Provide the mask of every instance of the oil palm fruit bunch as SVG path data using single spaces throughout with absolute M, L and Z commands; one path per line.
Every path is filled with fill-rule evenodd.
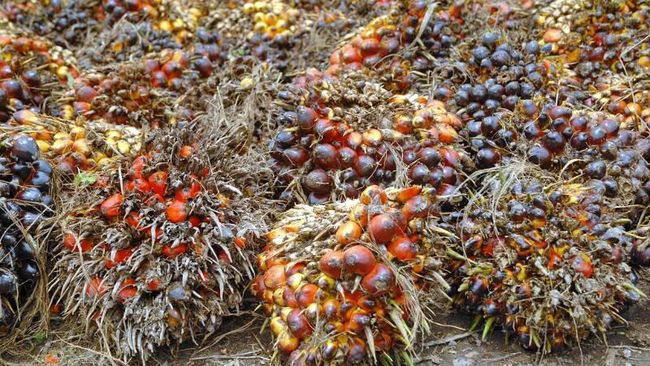
M 252 162 L 256 157 L 237 147 L 243 133 L 236 129 L 223 135 L 218 142 L 214 140 L 218 129 L 209 124 L 212 120 L 204 119 L 201 123 L 173 130 L 162 129 L 152 134 L 145 150 L 135 159 L 126 159 L 120 169 L 110 165 L 85 176 L 75 192 L 64 192 L 60 208 L 67 218 L 60 221 L 51 286 L 54 301 L 62 307 L 64 316 L 83 320 L 79 325 L 101 336 L 100 342 L 125 360 L 137 355 L 146 360 L 158 346 L 168 346 L 173 350 L 185 340 L 197 341 L 202 336 L 216 332 L 223 316 L 237 313 L 244 289 L 254 274 L 254 256 L 253 239 L 258 230 L 265 230 L 262 209 L 268 206 L 257 180 L 269 179 L 263 173 L 240 169 L 242 161 Z
M 15 345 L 13 336 L 26 331 L 39 309 L 37 305 L 39 301 L 45 302 L 45 287 L 41 280 L 44 269 L 37 238 L 39 225 L 54 213 L 52 197 L 50 195 L 52 169 L 47 161 L 40 159 L 39 149 L 34 139 L 27 135 L 6 131 L 3 135 L 3 141 L 0 150 L 0 182 L 2 201 L 0 209 L 0 227 L 2 231 L 2 238 L 0 242 L 0 345 L 4 351 Z
M 456 4 L 439 10 L 436 6 L 433 13 L 428 13 L 429 5 L 426 1 L 402 1 L 395 4 L 387 15 L 380 16 L 361 29 L 353 39 L 332 53 L 326 73 L 336 75 L 345 70 L 369 70 L 380 76 L 386 87 L 392 90 L 408 90 L 419 73 L 432 69 L 436 58 L 447 58 L 450 54 L 451 47 L 456 44 L 463 35 L 460 29 L 463 4 Z M 414 49 L 405 51 L 409 47 Z
M 317 72 L 312 72 L 280 94 L 282 110 L 278 112 L 278 124 L 283 124 L 271 143 L 271 157 L 269 164 L 280 178 L 280 188 L 285 190 L 281 197 L 288 200 L 299 198 L 311 203 L 321 203 L 336 197 L 355 198 L 366 187 L 373 184 L 389 184 L 397 180 L 429 185 L 443 191 L 452 192 L 462 179 L 461 173 L 469 159 L 454 144 L 458 137 L 457 131 L 462 127 L 459 118 L 446 110 L 443 103 L 416 95 L 393 94 L 378 83 L 365 80 L 362 74 L 353 73 L 335 79 Z
M 613 1 L 605 3 L 580 2 L 575 5 L 584 9 L 571 15 L 574 19 L 572 26 L 561 32 L 556 29 L 547 29 L 541 42 L 546 43 L 545 48 L 551 49 L 562 58 L 567 74 L 563 83 L 569 87 L 565 91 L 572 104 L 582 103 L 588 106 L 595 101 L 588 97 L 593 93 L 590 86 L 594 85 L 601 90 L 599 85 L 608 86 L 612 84 L 620 84 L 624 78 L 625 86 L 635 90 L 634 84 L 640 79 L 644 79 L 642 74 L 647 73 L 650 66 L 650 51 L 642 38 L 649 28 L 648 10 L 650 5 L 643 1 Z M 636 102 L 637 97 L 627 98 L 626 102 Z
M 633 284 L 636 277 L 626 262 L 633 241 L 619 223 L 617 211 L 605 202 L 592 185 L 566 182 L 525 162 L 514 162 L 485 175 L 483 187 L 469 204 L 463 215 L 455 223 L 460 240 L 446 250 L 452 259 L 449 263 L 447 280 L 451 287 L 449 294 L 455 307 L 476 316 L 476 323 L 485 319 L 483 337 L 487 336 L 494 326 L 499 325 L 510 336 L 514 336 L 524 348 L 545 353 L 561 349 L 569 344 L 578 343 L 590 334 L 603 335 L 615 322 L 624 322 L 619 312 L 627 305 L 635 302 L 643 295 Z
M 364 190 L 358 199 L 316 206 L 299 205 L 281 214 L 273 229 L 267 235 L 268 243 L 258 258 L 259 275 L 253 283 L 252 290 L 263 302 L 263 308 L 270 320 L 268 324 L 275 338 L 280 358 L 293 365 L 383 363 L 397 364 L 409 361 L 414 340 L 427 329 L 426 296 L 419 296 L 418 292 L 434 291 L 444 282 L 436 271 L 442 266 L 434 254 L 434 246 L 443 244 L 433 229 L 425 224 L 427 218 L 435 215 L 435 191 L 414 186 L 403 189 L 389 189 L 385 191 L 377 186 L 370 186 Z
M 532 146 L 524 147 L 528 160 L 550 171 L 565 172 L 569 178 L 581 174 L 582 179 L 598 183 L 600 192 L 606 196 L 620 200 L 620 204 L 624 206 L 636 204 L 644 205 L 648 204 L 648 183 L 650 179 L 650 171 L 647 161 L 649 140 L 638 129 L 636 124 L 621 122 L 621 118 L 607 113 L 573 111 L 571 108 L 549 104 L 544 107 L 538 115 L 524 125 L 522 136 L 532 142 Z
M 47 97 L 63 90 L 69 78 L 74 78 L 77 74 L 74 64 L 74 59 L 69 51 L 64 50 L 45 41 L 28 36 L 21 32 L 8 27 L 0 33 L 0 122 L 7 122 L 16 111 L 27 109 L 39 111 Z M 4 22 L 0 18 L 0 24 Z
M 458 83 L 452 81 L 439 85 L 435 92 L 435 96 L 446 103 L 450 110 L 459 110 L 458 114 L 465 124 L 461 134 L 469 142 L 469 148 L 478 166 L 482 168 L 488 168 L 498 163 L 501 157 L 518 146 L 518 139 L 522 132 L 520 119 L 526 120 L 539 113 L 541 102 L 550 91 L 546 85 L 553 66 L 541 59 L 539 45 L 536 41 L 527 42 L 520 46 L 514 46 L 504 40 L 503 32 L 497 31 L 484 32 L 479 41 L 471 50 L 468 64 L 475 77 L 473 81 Z
M 29 110 L 22 110 L 15 113 L 9 123 L 12 127 L 16 126 L 21 131 L 32 136 L 35 140 L 42 155 L 52 163 L 60 174 L 72 176 L 79 171 L 91 170 L 101 165 L 107 164 L 118 157 L 127 156 L 134 156 L 140 150 L 142 143 L 142 133 L 140 129 L 130 126 L 109 124 L 102 120 L 92 121 L 78 121 L 78 123 L 42 114 L 37 114 Z
M 187 108 L 183 106 L 175 106 L 174 111 L 170 111 L 180 92 L 187 90 L 190 85 L 209 76 L 213 69 L 210 59 L 202 56 L 193 63 L 190 62 L 190 52 L 166 50 L 140 63 L 127 62 L 119 64 L 117 70 L 104 73 L 97 71 L 88 71 L 75 79 L 71 88 L 57 98 L 59 106 L 55 116 L 65 119 L 82 118 L 87 121 L 102 121 L 109 124 L 139 127 L 146 126 L 153 128 L 175 123 L 179 116 L 186 114 Z
M 66 1 L 34 0 L 8 2 L 5 6 L 5 12 L 9 20 L 16 24 L 20 24 L 24 27 L 38 36 L 46 38 L 55 44 L 62 47 L 77 46 L 83 42 L 88 34 L 96 34 L 101 21 L 96 17 L 99 1 L 86 1 L 70 0 Z

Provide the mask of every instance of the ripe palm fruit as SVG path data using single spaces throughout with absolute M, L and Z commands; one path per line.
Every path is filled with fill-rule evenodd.
M 480 195 L 467 206 L 467 214 L 456 223 L 458 237 L 462 239 L 447 250 L 450 257 L 447 280 L 451 286 L 450 293 L 455 307 L 485 320 L 484 338 L 496 324 L 501 326 L 507 334 L 514 336 L 524 348 L 548 353 L 583 339 L 591 333 L 602 334 L 615 322 L 622 321 L 619 311 L 644 295 L 633 286 L 634 275 L 625 260 L 632 246 L 631 238 L 623 234 L 625 230 L 620 224 L 620 213 L 607 204 L 594 188 L 584 184 L 556 182 L 555 176 L 537 170 L 526 163 L 504 165 L 495 176 L 486 175 Z
M 440 264 L 434 256 L 434 246 L 445 241 L 422 224 L 435 213 L 435 191 L 417 186 L 401 189 L 383 190 L 376 185 L 365 189 L 359 199 L 317 206 L 299 205 L 283 213 L 274 228 L 267 234 L 268 244 L 258 256 L 258 266 L 261 272 L 252 284 L 252 290 L 261 300 L 282 357 L 292 364 L 339 364 L 407 360 L 415 337 L 427 329 L 422 311 L 428 296 L 414 296 L 415 292 L 428 292 L 436 288 L 435 278 Z
M 72 88 L 65 94 L 63 100 L 72 100 L 72 102 L 62 106 L 56 116 L 65 119 L 72 119 L 78 117 L 93 121 L 99 120 L 111 124 L 139 127 L 147 125 L 154 128 L 169 124 L 175 124 L 178 119 L 193 119 L 192 111 L 183 106 L 176 108 L 173 113 L 169 113 L 170 104 L 175 100 L 171 95 L 178 97 L 177 93 L 185 90 L 193 80 L 208 77 L 212 69 L 212 64 L 207 57 L 201 57 L 191 66 L 190 61 L 190 54 L 183 51 L 173 51 L 168 50 L 142 62 L 127 62 L 119 64 L 115 71 L 108 74 L 88 72 L 75 79 Z M 158 89 L 166 89 L 164 96 Z M 207 64 L 202 64 L 202 60 L 206 60 Z M 204 50 L 209 57 L 208 51 Z
M 0 345 L 4 351 L 14 344 L 15 338 L 27 330 L 36 313 L 42 309 L 37 309 L 39 302 L 45 304 L 45 286 L 40 280 L 43 263 L 36 236 L 40 226 L 54 211 L 53 202 L 50 194 L 52 169 L 45 160 L 41 160 L 37 144 L 31 136 L 20 134 L 7 134 L 13 136 L 3 141 L 0 150 L 0 192 L 3 203 L 0 212 L 0 226 L 2 233 L 0 244 Z
M 56 259 L 52 277 L 58 279 L 52 284 L 53 296 L 63 307 L 63 316 L 87 319 L 86 328 L 103 337 L 101 342 L 108 345 L 125 360 L 137 355 L 146 360 L 160 345 L 175 347 L 192 337 L 216 332 L 223 316 L 236 313 L 241 303 L 243 291 L 254 274 L 253 264 L 254 256 L 253 239 L 259 228 L 264 230 L 263 214 L 259 210 L 269 207 L 256 185 L 257 179 L 269 180 L 264 174 L 238 169 L 243 160 L 257 167 L 263 160 L 252 161 L 253 155 L 234 155 L 231 146 L 222 142 L 242 137 L 237 131 L 222 135 L 223 140 L 215 144 L 208 126 L 200 120 L 193 125 L 177 130 L 162 129 L 152 132 L 145 150 L 136 159 L 122 159 L 121 170 L 112 165 L 93 172 L 95 183 L 79 184 L 77 192 L 62 191 L 61 211 L 68 217 L 60 223 L 55 250 Z
M 565 98 L 573 105 L 583 104 L 588 106 L 597 101 L 589 96 L 594 93 L 588 86 L 624 84 L 625 89 L 637 90 L 642 86 L 639 80 L 628 80 L 631 75 L 643 74 L 649 67 L 648 48 L 640 35 L 647 32 L 650 26 L 648 18 L 648 3 L 643 1 L 632 1 L 628 2 L 611 2 L 595 4 L 588 2 L 578 2 L 572 6 L 580 9 L 573 9 L 567 5 L 562 5 L 564 11 L 571 14 L 564 21 L 563 27 L 553 26 L 549 27 L 543 14 L 540 19 L 543 35 L 543 50 L 554 53 L 561 57 L 567 73 L 561 83 L 567 86 L 562 88 L 561 99 Z M 637 102 L 626 91 L 626 102 Z M 566 1 L 556 1 L 553 3 L 566 3 Z M 551 13 L 557 10 L 548 9 Z
M 454 4 L 448 8 L 438 9 L 428 19 L 427 10 L 430 4 L 424 1 L 396 2 L 389 14 L 376 18 L 358 32 L 356 37 L 332 53 L 326 74 L 337 75 L 346 70 L 363 70 L 380 77 L 388 90 L 404 91 L 409 89 L 418 72 L 423 72 L 433 68 L 432 57 L 445 58 L 449 56 L 449 50 L 463 36 L 454 26 L 464 23 L 461 16 L 463 5 Z M 399 55 L 400 51 L 410 45 L 416 45 L 415 51 L 404 55 Z
M 46 98 L 63 91 L 68 78 L 76 77 L 77 73 L 71 53 L 40 39 L 29 37 L 8 27 L 0 33 L 0 123 L 4 123 L 10 119 L 14 112 L 29 109 L 38 113 Z
M 443 195 L 453 192 L 462 179 L 459 172 L 464 169 L 470 170 L 468 159 L 457 145 L 461 122 L 456 115 L 447 111 L 442 102 L 411 94 L 403 95 L 390 93 L 379 84 L 369 81 L 358 83 L 364 76 L 348 74 L 335 79 L 317 73 L 300 80 L 282 96 L 284 109 L 279 113 L 278 124 L 284 124 L 275 136 L 271 146 L 271 157 L 269 164 L 279 177 L 284 191 L 280 197 L 290 200 L 300 197 L 311 203 L 325 202 L 336 197 L 355 198 L 366 187 L 373 184 L 387 185 L 397 180 L 434 187 Z

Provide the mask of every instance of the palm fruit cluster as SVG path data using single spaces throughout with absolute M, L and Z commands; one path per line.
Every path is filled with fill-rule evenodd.
M 19 328 L 18 333 L 23 332 L 35 315 L 35 304 L 43 301 L 45 285 L 40 281 L 44 269 L 40 249 L 35 238 L 38 233 L 39 225 L 54 214 L 53 200 L 50 194 L 52 168 L 48 162 L 40 158 L 38 146 L 33 138 L 27 135 L 10 133 L 5 133 L 0 152 L 0 182 L 2 201 L 0 212 L 0 225 L 2 232 L 0 243 L 0 344 L 6 350 L 14 341 L 14 326 Z
M 549 51 L 559 55 L 567 71 L 563 81 L 566 86 L 562 91 L 561 98 L 565 98 L 573 104 L 583 104 L 589 106 L 604 105 L 611 113 L 641 116 L 643 110 L 647 108 L 647 93 L 643 93 L 643 74 L 648 72 L 650 65 L 650 56 L 647 44 L 643 38 L 649 28 L 648 9 L 649 5 L 644 1 L 615 1 L 603 3 L 586 1 L 573 4 L 574 9 L 569 21 L 562 27 L 562 31 L 544 26 L 545 31 L 541 41 Z M 631 89 L 628 94 L 621 91 L 626 88 Z M 644 117 L 650 112 L 646 111 Z
M 434 246 L 441 244 L 426 225 L 426 219 L 435 214 L 435 191 L 415 186 L 403 189 L 384 190 L 376 186 L 370 186 L 363 191 L 358 199 L 318 206 L 299 205 L 283 213 L 267 236 L 268 244 L 257 259 L 261 273 L 252 284 L 253 291 L 262 301 L 281 359 L 292 365 L 333 364 L 348 364 L 407 361 L 415 339 L 427 329 L 426 316 L 416 293 L 436 290 L 437 284 L 432 275 L 442 264 L 432 255 Z
M 73 176 L 79 171 L 87 171 L 108 164 L 118 157 L 132 156 L 138 153 L 142 144 L 142 131 L 136 127 L 110 124 L 103 121 L 93 121 L 74 123 L 67 120 L 43 114 L 37 114 L 29 110 L 22 110 L 15 113 L 9 124 L 18 127 L 22 132 L 30 135 L 35 139 L 40 151 L 55 167 L 62 176 Z
M 437 66 L 436 59 L 443 59 L 450 56 L 452 46 L 458 44 L 463 35 L 459 28 L 463 21 L 461 15 L 464 8 L 463 3 L 431 8 L 431 4 L 424 1 L 410 1 L 408 2 L 399 2 L 390 8 L 388 14 L 376 18 L 358 32 L 354 38 L 331 54 L 326 74 L 337 75 L 344 70 L 363 70 L 369 72 L 380 79 L 388 89 L 399 91 L 408 90 L 416 79 L 421 78 L 423 73 Z M 432 9 L 434 13 L 428 13 Z
M 222 141 L 215 143 L 211 136 L 212 129 L 203 123 L 177 131 L 167 130 L 154 133 L 142 153 L 134 159 L 127 159 L 118 171 L 113 165 L 94 172 L 75 196 L 68 196 L 61 204 L 67 218 L 59 223 L 54 272 L 56 280 L 51 285 L 55 302 L 62 306 L 62 316 L 88 320 L 87 328 L 100 334 L 113 351 L 125 359 L 138 355 L 146 360 L 159 346 L 168 346 L 173 349 L 186 340 L 198 340 L 201 335 L 214 333 L 221 323 L 222 317 L 236 312 L 242 301 L 243 291 L 254 274 L 253 236 L 265 227 L 256 211 L 265 204 L 257 192 L 256 179 L 264 179 L 236 169 L 243 159 L 252 159 L 251 155 L 224 155 L 234 150 Z
M 286 124 L 277 133 L 271 144 L 271 159 L 268 163 L 286 186 L 281 197 L 289 200 L 301 197 L 311 203 L 320 203 L 339 197 L 356 198 L 365 187 L 374 184 L 388 185 L 398 180 L 433 186 L 442 192 L 452 192 L 462 179 L 458 172 L 467 162 L 463 152 L 454 147 L 462 123 L 456 115 L 447 111 L 442 102 L 413 94 L 393 94 L 379 84 L 368 81 L 359 82 L 359 74 L 353 73 L 333 79 L 325 75 L 315 73 L 301 82 L 306 86 L 290 88 L 283 93 L 283 110 L 278 113 L 279 124 Z
M 74 78 L 77 73 L 71 53 L 57 46 L 53 46 L 46 41 L 32 37 L 9 27 L 0 34 L 0 122 L 5 123 L 11 118 L 14 112 L 27 109 L 39 111 L 47 98 L 58 91 L 63 89 L 69 78 Z M 4 24 L 1 18 L 0 24 Z
M 485 320 L 484 338 L 495 325 L 500 325 L 507 334 L 514 336 L 524 348 L 546 352 L 556 351 L 570 344 L 578 343 L 589 334 L 602 335 L 615 323 L 624 321 L 619 312 L 627 305 L 637 301 L 642 294 L 633 284 L 636 276 L 625 262 L 626 253 L 632 245 L 632 239 L 626 235 L 615 209 L 611 208 L 593 185 L 558 181 L 555 177 L 527 167 L 525 162 L 510 165 L 499 174 L 486 178 L 483 193 L 470 203 L 461 219 L 453 224 L 462 242 L 462 247 L 454 246 L 452 250 L 456 259 L 449 263 L 447 279 L 454 305 Z

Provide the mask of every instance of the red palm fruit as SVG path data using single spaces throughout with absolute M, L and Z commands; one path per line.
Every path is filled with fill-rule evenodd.
M 359 198 L 360 202 L 367 205 L 372 203 L 377 204 L 384 204 L 387 202 L 388 198 L 386 194 L 382 188 L 376 185 L 371 185 L 366 188 L 361 194 Z
M 377 243 L 382 244 L 388 243 L 401 231 L 397 222 L 393 218 L 390 214 L 386 213 L 375 216 L 372 218 L 368 226 L 369 233 L 371 238 Z
M 108 269 L 113 268 L 115 265 L 125 263 L 133 254 L 133 248 L 126 248 L 124 249 L 120 249 L 116 251 L 106 260 L 105 265 Z
M 293 336 L 287 332 L 283 332 L 278 338 L 278 349 L 285 354 L 289 354 L 294 351 L 298 348 L 300 344 L 300 340 L 296 337 Z
M 149 184 L 148 181 L 143 178 L 137 178 L 135 179 L 127 182 L 125 186 L 125 188 L 129 191 L 137 190 L 138 191 L 142 193 L 146 193 L 150 191 L 151 189 Z
M 100 210 L 103 215 L 108 218 L 113 218 L 117 217 L 120 213 L 120 209 L 123 202 L 123 197 L 121 193 L 117 193 L 104 200 L 100 206 Z
M 161 282 L 159 279 L 153 278 L 155 279 L 150 280 L 147 285 L 147 289 L 152 292 L 159 291 L 161 288 Z
M 361 275 L 365 275 L 373 269 L 376 263 L 373 253 L 367 248 L 361 245 L 356 245 L 344 250 L 343 257 L 345 269 L 355 274 Z
M 286 322 L 292 334 L 299 339 L 303 339 L 309 336 L 313 331 L 313 329 L 309 322 L 301 310 L 297 309 L 293 309 L 287 316 L 287 320 Z
M 185 221 L 187 217 L 187 213 L 186 204 L 181 201 L 175 200 L 166 208 L 166 215 L 168 220 L 173 223 L 179 223 Z
M 264 276 L 264 280 L 263 282 L 265 287 L 271 290 L 274 290 L 286 284 L 285 265 L 281 264 L 277 264 L 272 266 L 265 272 Z
M 370 325 L 371 320 L 366 311 L 358 308 L 353 310 L 352 310 L 346 325 L 347 330 L 359 334 L 363 332 L 366 326 Z
M 388 290 L 393 287 L 395 281 L 395 277 L 392 270 L 385 264 L 379 262 L 370 272 L 363 277 L 361 284 L 364 289 L 370 294 L 375 295 L 382 293 Z
M 259 275 L 252 281 L 251 286 L 251 290 L 252 294 L 258 297 L 261 297 L 262 293 L 265 291 L 266 287 L 264 284 L 264 275 Z
M 297 117 L 297 122 L 300 129 L 309 132 L 313 130 L 316 120 L 318 116 L 316 112 L 312 108 L 301 106 L 299 106 L 296 111 Z
M 146 164 L 146 158 L 143 156 L 138 156 L 134 161 L 129 171 L 129 175 L 130 175 L 134 178 L 141 178 L 142 176 L 143 171 Z
M 338 152 L 336 148 L 330 144 L 318 144 L 313 147 L 312 152 L 312 159 L 315 164 L 324 169 L 333 169 L 337 167 L 338 163 Z
M 326 318 L 327 319 L 333 319 L 339 316 L 339 311 L 340 305 L 338 301 L 334 298 L 331 298 L 326 300 L 323 304 L 323 311 Z
M 89 86 L 82 86 L 82 87 L 76 90 L 76 95 L 79 102 L 91 103 L 98 94 L 96 90 L 93 88 Z
M 165 195 L 167 186 L 168 173 L 163 171 L 157 171 L 149 176 L 148 179 L 149 184 L 153 192 L 161 196 L 161 197 Z
M 407 237 L 397 237 L 389 244 L 388 248 L 388 252 L 401 261 L 407 261 L 415 259 L 417 255 L 418 251 L 418 247 Z
M 137 294 L 137 288 L 133 285 L 135 285 L 135 280 L 129 277 L 127 278 L 121 283 L 120 288 L 117 294 L 117 300 L 121 303 L 125 303 L 129 299 L 133 297 Z
M 170 244 L 164 245 L 162 248 L 162 254 L 168 258 L 172 259 L 177 257 L 182 254 L 186 253 L 188 250 L 188 245 L 184 243 L 182 243 L 175 246 L 173 246 Z
M 315 124 L 313 129 L 316 134 L 320 137 L 320 142 L 328 144 L 337 141 L 340 137 L 338 129 L 338 124 L 334 124 L 333 122 L 328 119 L 324 118 L 319 118 Z
M 573 265 L 574 270 L 578 272 L 583 274 L 586 278 L 590 278 L 593 274 L 593 266 L 591 260 L 585 253 L 581 253 L 575 257 L 574 256 L 572 267 Z
M 319 263 L 319 267 L 321 271 L 331 277 L 336 279 L 340 277 L 343 266 L 344 260 L 344 256 L 342 251 L 329 251 L 321 257 Z
M 92 278 L 86 286 L 85 293 L 88 298 L 92 299 L 98 296 L 101 296 L 109 290 L 104 286 L 104 280 L 96 276 Z
M 402 212 L 407 219 L 416 218 L 424 218 L 428 216 L 430 212 L 430 204 L 429 200 L 425 197 L 421 195 L 416 195 L 418 196 L 413 197 L 406 202 L 402 208 Z
M 368 213 L 367 206 L 362 204 L 361 204 L 354 206 L 351 210 L 348 216 L 349 219 L 364 227 L 367 225 L 368 221 Z
M 455 129 L 451 126 L 442 124 L 437 125 L 438 131 L 438 137 L 439 141 L 445 144 L 451 144 L 457 139 L 458 135 L 458 134 Z
M 388 329 L 378 332 L 374 337 L 374 341 L 375 347 L 378 351 L 383 352 L 389 351 L 393 348 L 394 342 L 391 336 L 391 331 Z
M 298 289 L 295 293 L 295 297 L 298 303 L 302 308 L 306 308 L 310 305 L 316 302 L 318 293 L 319 293 L 319 288 L 314 284 L 305 284 Z
M 285 303 L 287 307 L 295 308 L 299 307 L 298 301 L 296 300 L 295 293 L 291 288 L 287 287 L 285 287 L 282 296 L 283 294 L 283 300 Z
M 345 245 L 349 244 L 356 241 L 360 239 L 361 233 L 361 227 L 356 223 L 352 221 L 347 221 L 339 227 L 336 233 L 336 238 L 338 243 Z
M 352 132 L 346 135 L 345 136 L 345 142 L 348 147 L 354 150 L 356 150 L 360 147 L 363 142 L 363 136 L 361 133 L 357 132 Z
M 396 196 L 396 200 L 401 203 L 405 203 L 407 202 L 414 197 L 418 196 L 421 191 L 421 187 L 419 186 L 410 186 L 412 187 L 405 188 L 399 191 Z
M 342 59 L 344 63 L 348 64 L 355 63 L 360 63 L 363 59 L 362 55 L 359 49 L 355 48 L 353 45 L 349 44 L 343 47 L 340 52 L 341 52 L 341 59 Z
M 125 220 L 129 226 L 130 226 L 134 229 L 138 229 L 139 227 L 141 216 L 136 212 L 132 211 L 126 216 Z
M 93 247 L 93 243 L 88 239 L 82 239 L 77 244 L 77 237 L 71 233 L 65 234 L 63 243 L 65 248 L 71 251 L 80 251 L 83 253 L 90 251 Z
M 185 145 L 181 147 L 179 151 L 179 154 L 181 158 L 188 158 L 192 155 L 193 151 L 193 150 L 192 146 L 186 145 Z
M 189 199 L 194 198 L 199 194 L 201 190 L 201 186 L 198 182 L 194 181 L 188 188 L 188 186 L 178 189 L 175 194 L 175 200 L 182 202 L 187 202 Z

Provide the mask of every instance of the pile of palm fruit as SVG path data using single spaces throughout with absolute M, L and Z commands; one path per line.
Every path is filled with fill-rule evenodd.
M 175 351 L 185 343 L 197 344 L 222 330 L 222 323 L 249 310 L 258 310 L 273 341 L 268 344 L 273 361 L 286 365 L 409 364 L 417 357 L 439 305 L 473 316 L 485 339 L 497 328 L 525 349 L 545 354 L 578 345 L 589 336 L 603 337 L 614 324 L 625 322 L 623 311 L 646 295 L 636 286 L 650 260 L 650 130 L 650 4 L 643 0 L 590 1 L 262 0 L 10 0 L 0 4 L 0 153 L 2 161 L 0 220 L 0 355 L 19 354 L 32 335 L 48 330 L 50 317 L 94 341 L 91 346 L 118 359 L 147 361 L 163 348 Z

